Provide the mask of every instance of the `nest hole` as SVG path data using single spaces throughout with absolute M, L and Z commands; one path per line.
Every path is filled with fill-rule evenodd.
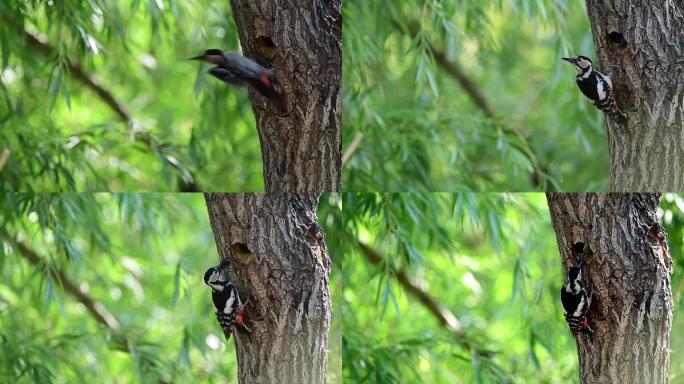
M 585 243 L 581 242 L 577 242 L 573 244 L 572 249 L 573 247 L 573 252 L 577 255 L 581 255 L 587 252 L 587 247 Z
M 277 51 L 277 47 L 271 38 L 266 36 L 260 35 L 255 39 L 255 45 L 261 59 L 265 61 L 267 66 L 271 68 L 276 53 Z
M 244 243 L 239 242 L 235 242 L 230 245 L 230 249 L 232 254 L 234 258 L 242 262 L 247 262 L 252 257 L 252 253 L 248 246 Z
M 627 43 L 622 34 L 616 31 L 612 31 L 607 34 L 608 42 L 612 45 L 619 47 L 617 48 L 622 48 L 626 47 Z

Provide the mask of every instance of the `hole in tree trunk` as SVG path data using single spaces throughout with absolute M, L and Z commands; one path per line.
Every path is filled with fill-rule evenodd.
M 276 52 L 277 51 L 277 47 L 274 43 L 271 38 L 261 35 L 256 38 L 256 47 L 258 52 L 262 59 L 267 60 L 268 66 L 271 66 Z
M 233 257 L 243 263 L 248 262 L 252 255 L 251 251 L 245 243 L 237 242 L 231 244 L 230 249 Z
M 607 37 L 610 44 L 615 46 L 620 49 L 626 47 L 627 43 L 621 33 L 614 31 L 612 31 L 608 33 Z
M 585 243 L 581 242 L 577 242 L 573 244 L 573 253 L 577 255 L 582 255 L 586 253 L 587 249 L 587 247 Z

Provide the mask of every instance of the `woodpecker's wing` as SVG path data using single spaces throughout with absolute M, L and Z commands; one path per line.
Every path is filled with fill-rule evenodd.
M 237 54 L 224 54 L 225 64 L 223 65 L 232 72 L 234 76 L 243 81 L 243 83 L 247 82 L 262 95 L 274 100 L 278 100 L 279 96 L 274 87 L 274 83 L 275 77 L 273 69 L 266 69 L 255 61 Z
M 580 305 L 582 300 L 580 295 L 575 295 L 570 292 L 563 287 L 561 290 L 561 301 L 564 313 L 565 314 L 572 314 L 576 311 L 578 306 Z
M 233 73 L 229 70 L 221 67 L 214 67 L 209 70 L 209 73 L 215 77 L 225 82 L 234 86 L 240 87 L 245 85 L 241 78 L 238 77 Z
M 607 83 L 611 90 L 612 90 L 612 82 L 610 78 L 602 73 L 597 71 L 597 73 L 602 80 Z
M 599 72 L 596 72 L 597 78 L 596 88 L 598 99 L 599 101 L 603 101 L 608 99 L 611 94 L 612 90 L 612 86 L 610 80 L 604 75 Z

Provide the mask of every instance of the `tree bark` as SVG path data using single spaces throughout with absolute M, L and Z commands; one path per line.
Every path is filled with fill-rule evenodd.
M 584 278 L 590 282 L 594 292 L 588 316 L 595 333 L 591 336 L 583 333 L 577 337 L 581 383 L 667 383 L 670 358 L 670 336 L 673 313 L 671 282 L 672 262 L 668 249 L 665 232 L 658 222 L 656 213 L 659 203 L 659 194 L 554 194 L 546 195 L 565 273 L 578 262 L 572 251 L 573 243 L 582 242 L 589 246 L 591 253 L 586 257 Z
M 326 379 L 328 348 L 328 333 L 331 317 L 331 302 L 329 292 L 330 261 L 322 232 L 317 223 L 316 211 L 320 195 L 303 193 L 287 195 L 259 194 L 204 194 L 220 258 L 230 258 L 228 275 L 238 288 L 243 301 L 249 299 L 250 303 L 246 308 L 246 322 L 252 333 L 236 332 L 235 339 L 237 354 L 239 383 L 324 383 Z
M 320 1 L 308 0 L 296 0 L 288 2 L 264 0 L 231 0 L 233 16 L 237 26 L 244 54 L 275 70 L 277 82 L 284 98 L 281 107 L 251 93 L 251 99 L 261 143 L 266 192 L 328 192 L 341 191 L 341 67 L 342 27 L 341 0 Z
M 681 1 L 665 0 L 657 5 L 647 1 L 636 2 L 628 0 L 586 0 L 587 8 L 601 70 L 609 74 L 614 86 L 616 100 L 620 109 L 628 115 L 627 125 L 620 125 L 611 119 L 607 121 L 610 164 L 610 188 L 614 191 L 684 191 L 684 94 L 684 6 Z

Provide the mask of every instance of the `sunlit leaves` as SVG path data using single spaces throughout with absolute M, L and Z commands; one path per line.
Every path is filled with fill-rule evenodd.
M 0 201 L 0 334 L 0 378 L 13 381 L 98 382 L 104 377 L 115 377 L 128 382 L 210 381 L 219 383 L 235 381 L 237 366 L 232 343 L 226 344 L 217 325 L 208 290 L 202 282 L 203 272 L 218 260 L 204 200 L 201 194 L 3 194 Z M 323 194 L 321 199 L 319 216 L 331 257 L 335 264 L 331 278 L 331 295 L 338 314 L 342 312 L 337 302 L 341 276 L 338 272 L 342 257 L 338 244 L 340 236 L 334 228 L 341 222 L 341 203 L 337 194 Z M 330 333 L 331 358 L 339 368 L 341 325 Z M 40 259 L 35 264 L 26 254 L 28 248 Z M 92 300 L 92 306 L 83 299 L 80 294 Z M 105 321 L 92 312 L 98 310 Z M 335 324 L 339 325 L 341 320 L 336 314 Z
M 0 174 L 0 186 L 5 190 L 74 191 L 180 190 L 194 182 L 205 190 L 259 190 L 263 188 L 259 142 L 246 92 L 230 89 L 219 83 L 205 83 L 196 77 L 207 69 L 185 59 L 208 47 L 237 50 L 239 42 L 227 2 L 220 6 L 210 1 L 94 1 L 75 3 L 66 1 L 14 1 L 0 5 L 0 20 L 12 20 L 0 24 L 0 41 L 2 45 L 2 67 L 0 74 L 0 150 L 9 149 L 12 155 Z M 109 99 L 113 99 L 127 111 L 127 118 L 112 109 Z M 36 37 L 35 41 L 27 38 L 27 32 Z
M 454 382 L 512 382 L 542 379 L 551 381 L 569 379 L 575 359 L 564 351 L 572 342 L 565 328 L 556 297 L 561 276 L 555 240 L 543 194 L 526 195 L 508 194 L 416 194 L 412 193 L 360 194 L 343 193 L 346 229 L 349 234 L 343 268 L 345 272 L 345 362 L 345 376 L 353 381 L 386 382 L 401 378 L 409 382 L 449 383 Z M 419 289 L 456 317 L 460 336 L 453 341 L 450 333 L 419 298 L 398 278 L 399 270 L 413 285 L 412 290 Z M 365 255 L 364 246 L 370 247 L 381 258 L 376 265 Z M 431 341 L 407 347 L 402 341 L 417 336 Z M 531 330 L 557 342 L 529 340 Z M 395 367 L 390 355 L 402 363 Z M 361 286 L 367 289 L 348 288 Z
M 348 146 L 358 131 L 364 135 L 361 144 L 345 165 L 345 186 L 350 191 L 463 191 L 593 190 L 606 188 L 607 159 L 603 123 L 597 112 L 586 108 L 573 86 L 573 72 L 562 71 L 558 58 L 565 51 L 592 50 L 590 31 L 583 4 L 541 0 L 483 2 L 454 0 L 453 1 L 393 2 L 373 1 L 344 3 L 344 88 L 344 146 Z M 446 62 L 458 67 L 492 108 L 493 116 L 476 104 L 453 71 L 435 63 L 434 51 L 439 51 Z M 582 156 L 577 156 L 577 147 L 582 149 Z M 606 164 L 603 168 L 587 164 Z

